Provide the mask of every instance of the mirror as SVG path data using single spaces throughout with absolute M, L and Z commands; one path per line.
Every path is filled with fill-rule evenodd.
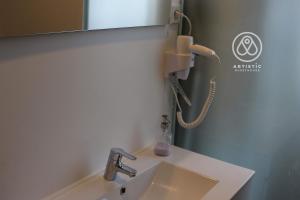
M 83 30 L 83 0 L 0 0 L 1 4 L 0 11 L 0 37 L 9 36 L 17 36 L 47 33 L 59 32 L 72 31 Z
M 1 5 L 0 10 L 0 37 L 6 37 L 30 35 L 62 32 L 83 31 L 105 29 L 144 26 L 164 25 L 168 23 L 171 6 L 171 0 L 0 0 Z
M 88 7 L 88 11 L 87 18 L 88 24 L 87 26 L 88 30 L 103 29 L 115 28 L 130 27 L 141 26 L 162 25 L 167 24 L 169 19 L 171 4 L 171 0 L 89 0 Z

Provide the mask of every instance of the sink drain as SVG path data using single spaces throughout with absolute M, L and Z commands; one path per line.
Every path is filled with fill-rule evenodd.
M 126 192 L 126 187 L 123 186 L 120 190 L 120 195 L 124 195 Z

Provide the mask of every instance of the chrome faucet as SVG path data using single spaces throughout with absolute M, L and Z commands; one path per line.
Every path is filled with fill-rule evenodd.
M 115 180 L 117 172 L 120 172 L 129 176 L 129 177 L 133 177 L 136 176 L 137 171 L 136 170 L 131 168 L 128 166 L 124 165 L 121 161 L 123 156 L 131 160 L 135 160 L 138 159 L 134 156 L 124 151 L 123 149 L 119 148 L 112 148 L 110 152 L 106 167 L 104 176 L 105 180 L 111 181 Z

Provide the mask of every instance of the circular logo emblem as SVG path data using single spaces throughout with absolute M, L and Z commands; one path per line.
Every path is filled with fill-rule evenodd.
M 252 62 L 258 59 L 260 56 L 262 52 L 262 42 L 260 38 L 255 34 L 251 32 L 245 32 L 238 34 L 234 39 L 232 45 L 232 50 L 235 57 L 239 60 L 243 62 Z

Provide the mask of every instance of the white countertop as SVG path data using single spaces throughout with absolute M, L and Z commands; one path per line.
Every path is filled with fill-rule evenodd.
M 209 177 L 218 181 L 217 185 L 212 188 L 201 200 L 230 200 L 254 174 L 254 171 L 218 160 L 210 157 L 195 153 L 173 146 L 171 148 L 171 155 L 168 157 L 159 157 L 154 154 L 152 147 L 146 148 L 135 154 L 139 158 L 135 161 L 124 160 L 124 163 L 138 170 L 138 175 L 162 161 L 168 162 L 199 174 L 206 177 Z M 102 172 L 92 175 L 81 180 L 50 196 L 43 199 L 44 200 L 97 200 L 104 194 L 121 186 L 115 182 L 108 182 L 103 179 L 103 170 Z M 118 173 L 118 177 L 126 181 L 131 179 L 125 175 Z

